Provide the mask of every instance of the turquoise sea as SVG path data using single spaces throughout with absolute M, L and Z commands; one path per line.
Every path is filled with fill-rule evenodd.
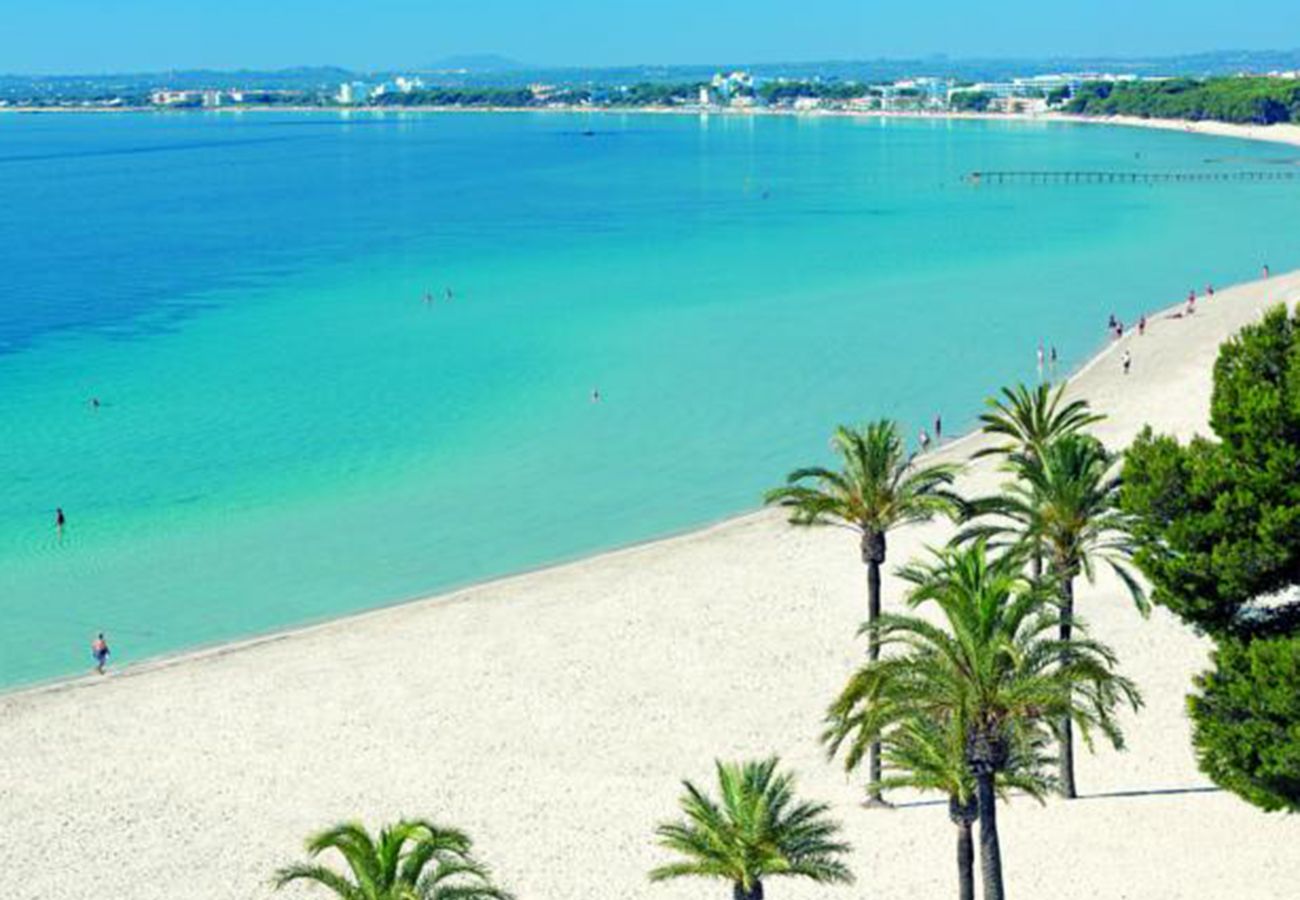
M 1028 123 L 540 114 L 0 115 L 0 686 L 86 671 L 93 632 L 106 630 L 118 663 L 369 608 L 683 529 L 746 510 L 791 467 L 827 456 L 826 434 L 836 422 L 894 415 L 912 435 L 941 411 L 949 434 L 969 426 L 983 397 L 1005 381 L 1033 378 L 1037 343 L 1055 344 L 1067 369 L 1098 347 L 1108 313 L 1127 317 L 1180 300 L 1190 287 L 1252 279 L 1266 260 L 1277 271 L 1300 265 L 1300 182 L 971 187 L 961 177 L 972 169 L 1090 169 L 1210 171 L 1295 164 L 1295 150 L 1185 134 Z M 69 517 L 61 538 L 54 527 L 56 506 Z

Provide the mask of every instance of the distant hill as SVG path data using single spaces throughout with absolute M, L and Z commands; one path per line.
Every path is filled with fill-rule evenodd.
M 445 71 L 488 72 L 511 72 L 531 68 L 526 65 L 507 57 L 495 54 L 470 54 L 450 56 L 433 62 L 421 69 L 430 72 Z

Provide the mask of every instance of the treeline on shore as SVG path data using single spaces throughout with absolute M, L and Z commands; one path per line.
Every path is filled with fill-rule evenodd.
M 574 87 L 541 92 L 528 88 L 456 87 L 438 87 L 399 93 L 382 94 L 370 101 L 372 106 L 538 107 L 557 104 L 635 107 L 684 105 L 698 102 L 701 91 L 710 88 L 709 82 L 652 83 L 647 82 L 619 87 Z M 730 96 L 749 96 L 770 104 L 780 104 L 802 98 L 842 101 L 881 96 L 880 87 L 848 82 L 776 81 L 754 86 L 732 86 Z M 899 94 L 906 95 L 909 89 L 903 89 Z
M 1089 82 L 1081 86 L 1065 105 L 1066 111 L 1086 115 L 1124 115 L 1145 118 L 1201 120 L 1211 120 L 1243 124 L 1268 124 L 1300 122 L 1300 80 L 1268 77 L 1233 77 L 1202 79 L 1178 78 L 1155 81 L 1123 82 Z

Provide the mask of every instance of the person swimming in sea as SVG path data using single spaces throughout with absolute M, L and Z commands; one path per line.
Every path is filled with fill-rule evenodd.
M 56 528 L 60 535 L 61 535 L 66 524 L 66 517 L 64 512 L 60 506 L 56 510 Z
M 591 392 L 591 403 L 597 403 L 601 401 L 601 396 L 600 392 L 598 388 L 594 388 Z
M 450 302 L 454 299 L 454 294 L 451 288 L 448 285 L 444 290 L 444 294 L 446 302 Z

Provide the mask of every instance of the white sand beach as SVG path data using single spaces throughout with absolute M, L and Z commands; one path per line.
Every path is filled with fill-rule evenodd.
M 777 754 L 798 770 L 803 793 L 832 802 L 852 844 L 857 886 L 833 889 L 775 879 L 767 892 L 774 898 L 934 898 L 954 895 L 953 834 L 941 797 L 908 798 L 895 810 L 863 810 L 860 782 L 826 761 L 817 740 L 823 709 L 865 650 L 853 634 L 866 608 L 864 577 L 853 538 L 841 530 L 796 530 L 770 510 L 680 537 L 239 646 L 0 697 L 0 894 L 7 900 L 93 896 L 110 900 L 244 900 L 272 896 L 267 879 L 277 866 L 300 858 L 303 836 L 338 819 L 359 818 L 372 826 L 408 814 L 468 828 L 503 884 L 525 899 L 724 897 L 726 885 L 701 883 L 649 884 L 644 873 L 664 858 L 651 840 L 654 824 L 674 815 L 680 777 L 710 778 L 712 760 Z M 1125 719 L 1129 748 L 1081 756 L 1077 802 L 1014 800 L 1001 811 L 1004 864 L 1012 898 L 1192 898 L 1270 899 L 1294 894 L 1300 819 L 1265 814 L 1211 785 L 1195 766 L 1183 704 L 1192 674 L 1204 666 L 1207 645 L 1160 609 L 1144 622 L 1115 582 L 1081 588 L 1078 607 L 1145 692 L 1146 709 Z M 1146 423 L 1184 437 L 1206 429 L 1212 366 L 1219 343 L 1274 302 L 1300 299 L 1300 273 L 1221 291 L 1189 317 L 1153 316 L 1145 336 L 1125 336 L 1133 373 L 1122 375 L 1117 344 L 1092 362 L 1070 388 L 1110 416 L 1097 432 L 1113 447 L 1121 447 Z M 890 569 L 947 535 L 945 526 L 902 530 L 890 540 Z M 964 492 L 987 492 L 1001 477 L 984 465 L 962 477 Z M 941 452 L 962 457 L 978 439 L 966 439 Z M 901 586 L 888 577 L 885 604 L 898 603 Z M 845 419 L 875 415 L 865 408 L 844 410 Z
M 1114 125 L 1176 131 L 1187 133 L 1261 141 L 1300 146 L 1300 125 L 1291 124 L 1256 125 L 1231 123 L 1208 120 L 1196 121 L 1177 119 L 1161 119 L 1126 116 L 1097 117 L 1052 113 L 1041 118 L 1045 121 L 1058 121 L 1089 124 Z

